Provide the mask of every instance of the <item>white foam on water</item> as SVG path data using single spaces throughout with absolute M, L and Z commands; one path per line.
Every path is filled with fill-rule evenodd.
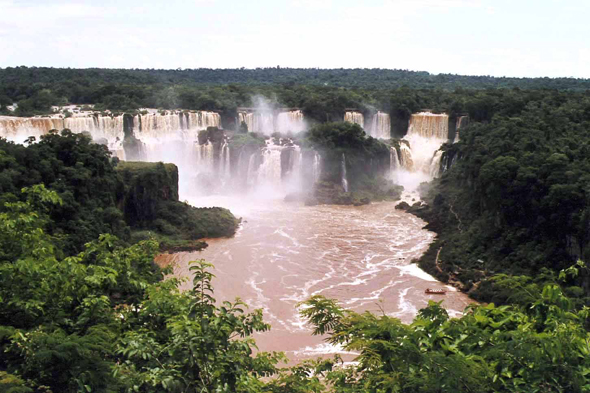
M 301 349 L 293 351 L 286 351 L 291 352 L 297 355 L 312 355 L 312 356 L 328 354 L 344 354 L 359 355 L 359 352 L 345 351 L 342 345 L 335 345 L 327 343 L 323 343 L 312 347 L 311 346 L 307 346 Z
M 415 264 L 408 264 L 410 265 L 401 266 L 397 266 L 395 267 L 401 271 L 401 276 L 408 274 L 426 281 L 437 282 L 437 280 L 432 276 L 421 269 Z
M 464 313 L 461 311 L 450 309 L 446 309 L 446 310 L 448 314 L 451 318 L 460 318 L 464 316 Z
M 405 288 L 399 292 L 399 311 L 387 315 L 399 318 L 405 315 L 410 315 L 414 316 L 417 315 L 418 310 L 413 304 L 406 300 L 408 293 L 411 288 Z
M 252 277 L 246 283 L 253 289 L 256 294 L 256 298 L 257 302 L 253 303 L 254 308 L 266 308 L 266 304 L 270 299 L 265 296 L 263 289 L 261 289 L 259 285 L 266 283 L 266 279 L 262 279 L 262 280 L 257 282 L 256 279 L 259 275 L 258 273 L 254 273 Z
M 368 302 L 373 301 L 380 300 L 382 295 L 387 289 L 392 288 L 398 285 L 403 283 L 403 281 L 397 280 L 391 280 L 388 284 L 377 290 L 370 292 L 370 296 L 361 298 L 352 298 L 344 302 L 345 305 L 350 306 L 356 303 L 363 302 Z
M 308 247 L 301 244 L 297 241 L 297 239 L 292 236 L 288 234 L 284 231 L 284 227 L 279 227 L 281 228 L 276 229 L 274 233 L 275 234 L 277 234 L 290 240 L 293 244 L 295 246 L 299 248 L 302 247 Z

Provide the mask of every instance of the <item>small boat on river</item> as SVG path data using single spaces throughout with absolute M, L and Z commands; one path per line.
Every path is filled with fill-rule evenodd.
M 447 291 L 444 289 L 435 289 L 427 288 L 425 291 L 426 294 L 439 294 L 443 295 L 446 294 Z

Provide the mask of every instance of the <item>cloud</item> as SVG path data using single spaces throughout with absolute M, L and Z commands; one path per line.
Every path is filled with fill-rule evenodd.
M 69 2 L 71 3 L 55 3 L 40 5 L 31 5 L 4 0 L 6 1 L 0 1 L 0 8 L 2 11 L 2 23 L 5 29 L 9 29 L 20 34 L 25 34 L 30 35 L 46 29 L 52 28 L 59 29 L 69 22 L 89 18 L 96 19 L 112 11 L 104 7 L 100 7 L 83 3 Z
M 525 76 L 550 76 L 569 75 L 589 77 L 590 51 L 584 41 L 589 29 L 582 12 L 566 12 L 560 5 L 536 7 L 532 17 L 530 7 L 505 1 L 467 0 L 293 0 L 286 2 L 263 0 L 249 4 L 237 2 L 228 7 L 229 0 L 196 0 L 189 2 L 170 0 L 164 3 L 153 0 L 103 1 L 90 3 L 82 0 L 24 1 L 0 0 L 3 22 L 0 26 L 0 67 L 19 65 L 39 65 L 61 67 L 186 68 L 207 67 L 259 67 L 280 65 L 286 67 L 364 67 L 399 68 L 449 73 Z

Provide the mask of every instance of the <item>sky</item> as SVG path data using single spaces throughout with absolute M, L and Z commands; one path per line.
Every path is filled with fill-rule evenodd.
M 37 1 L 0 0 L 0 67 L 21 66 L 136 68 L 249 68 L 264 67 L 341 68 L 385 68 L 459 74 L 528 77 L 569 77 L 590 78 L 590 0 L 584 0 L 297 0 L 149 0 Z

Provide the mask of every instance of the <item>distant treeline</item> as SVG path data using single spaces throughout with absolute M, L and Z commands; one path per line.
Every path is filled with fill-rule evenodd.
M 0 69 L 0 111 L 7 112 L 6 106 L 18 102 L 20 108 L 15 114 L 23 116 L 48 112 L 51 105 L 62 105 L 67 103 L 86 104 L 96 104 L 101 108 L 128 110 L 143 107 L 231 111 L 240 106 L 251 106 L 253 94 L 262 94 L 275 99 L 284 106 L 307 107 L 312 113 L 314 106 L 329 105 L 333 108 L 373 105 L 379 108 L 386 105 L 391 92 L 406 88 L 427 90 L 441 93 L 450 91 L 496 89 L 500 88 L 533 90 L 546 89 L 583 92 L 590 89 L 590 80 L 570 78 L 501 78 L 486 76 L 464 76 L 448 74 L 433 75 L 425 72 L 379 69 L 305 69 L 275 68 L 243 69 L 205 69 L 183 70 L 70 69 L 25 67 Z

